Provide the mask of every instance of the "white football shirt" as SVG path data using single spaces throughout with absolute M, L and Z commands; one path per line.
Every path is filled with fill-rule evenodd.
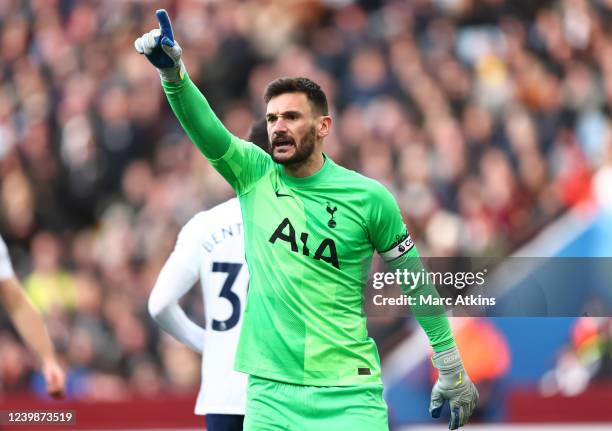
M 195 409 L 196 414 L 245 414 L 247 375 L 233 371 L 234 358 L 241 327 L 249 278 L 244 254 L 242 218 L 238 199 L 234 198 L 209 210 L 198 213 L 182 228 L 175 247 L 169 259 L 180 263 L 180 268 L 175 266 L 174 271 L 183 271 L 173 280 L 194 280 L 199 277 L 204 300 L 205 325 L 202 361 L 202 381 Z

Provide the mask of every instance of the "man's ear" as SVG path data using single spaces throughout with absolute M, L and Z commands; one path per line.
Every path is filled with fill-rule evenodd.
M 317 135 L 320 139 L 325 137 L 330 133 L 332 124 L 332 118 L 329 116 L 322 116 L 319 121 L 319 124 L 317 130 Z

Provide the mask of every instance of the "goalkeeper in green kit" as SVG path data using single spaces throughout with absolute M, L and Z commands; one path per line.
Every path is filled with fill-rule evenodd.
M 239 197 L 244 225 L 246 258 L 251 278 L 243 324 L 234 368 L 249 375 L 245 430 L 332 430 L 369 431 L 388 430 L 387 406 L 383 398 L 379 356 L 374 341 L 368 337 L 363 309 L 363 295 L 374 250 L 378 251 L 391 269 L 421 270 L 420 261 L 393 196 L 379 183 L 335 164 L 322 150 L 323 142 L 332 126 L 325 95 L 317 84 L 305 78 L 279 78 L 268 85 L 265 95 L 270 154 L 228 132 L 189 77 L 181 60 L 181 48 L 174 39 L 167 12 L 159 10 L 157 15 L 160 26 L 135 41 L 135 48 L 157 67 L 170 105 L 188 135 L 202 153 L 231 185 Z M 432 391 L 430 410 L 433 417 L 439 417 L 444 402 L 449 401 L 451 409 L 450 429 L 456 429 L 467 422 L 477 403 L 478 393 L 464 370 L 444 309 L 435 312 L 420 310 L 415 306 L 413 311 L 429 339 L 434 352 L 433 363 L 439 370 L 439 378 Z M 437 295 L 434 286 L 425 284 L 405 292 L 410 295 Z

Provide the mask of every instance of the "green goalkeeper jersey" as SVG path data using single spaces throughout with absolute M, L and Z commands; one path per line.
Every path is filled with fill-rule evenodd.
M 421 269 L 417 251 L 411 241 L 394 198 L 380 183 L 337 165 L 327 156 L 320 171 L 306 178 L 291 177 L 261 149 L 230 134 L 213 113 L 204 97 L 187 76 L 180 83 L 162 83 L 174 112 L 192 140 L 237 193 L 240 201 L 244 227 L 246 258 L 250 274 L 249 291 L 235 363 L 237 370 L 264 378 L 302 385 L 341 386 L 380 382 L 380 361 L 374 341 L 368 336 L 363 308 L 364 292 L 374 251 L 378 251 L 395 268 Z M 418 317 L 435 351 L 442 351 L 455 345 L 445 314 Z M 432 286 L 425 285 L 406 293 L 415 294 L 436 294 Z

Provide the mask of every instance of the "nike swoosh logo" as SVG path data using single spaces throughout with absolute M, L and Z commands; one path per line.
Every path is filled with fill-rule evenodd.
M 277 192 L 279 191 L 275 191 L 276 196 L 279 197 L 290 197 L 292 196 L 288 194 L 284 194 Z

